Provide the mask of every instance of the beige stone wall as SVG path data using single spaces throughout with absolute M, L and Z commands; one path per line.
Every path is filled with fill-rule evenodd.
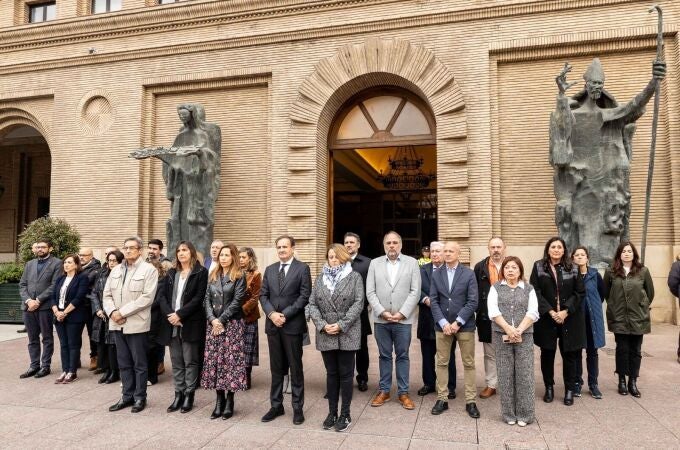
M 593 56 L 601 56 L 607 75 L 607 86 L 620 102 L 628 99 L 646 84 L 653 56 L 656 17 L 647 13 L 648 3 L 631 0 L 566 0 L 558 2 L 502 1 L 449 1 L 335 0 L 308 2 L 299 0 L 193 1 L 167 7 L 145 7 L 145 0 L 124 1 L 125 11 L 96 17 L 79 16 L 78 2 L 60 2 L 59 20 L 49 24 L 12 27 L 6 17 L 14 17 L 14 0 L 0 0 L 0 133 L 9 110 L 29 111 L 31 121 L 44 130 L 52 153 L 52 213 L 76 224 L 88 244 L 100 248 L 131 234 L 162 235 L 167 211 L 158 163 L 130 161 L 128 152 L 143 145 L 168 144 L 179 127 L 174 110 L 177 103 L 192 100 L 205 102 L 209 120 L 223 126 L 223 182 L 218 205 L 217 236 L 256 246 L 268 260 L 273 237 L 289 230 L 301 237 L 298 254 L 318 267 L 327 239 L 328 176 L 325 128 L 340 104 L 325 105 L 321 99 L 341 103 L 343 96 L 378 82 L 408 84 L 429 103 L 437 117 L 440 223 L 443 237 L 458 239 L 470 249 L 470 262 L 475 262 L 491 233 L 500 233 L 530 258 L 554 230 L 551 170 L 547 163 L 547 121 L 555 99 L 554 77 L 566 59 L 573 63 L 575 81 Z M 680 88 L 677 25 L 680 3 L 662 2 L 666 19 L 666 58 L 670 66 L 663 97 L 656 166 L 649 255 L 655 255 L 653 272 L 664 311 L 659 317 L 674 313 L 662 279 L 680 242 L 680 154 L 672 150 L 680 140 L 680 110 L 675 99 Z M 649 112 L 639 123 L 634 146 L 632 236 L 639 239 L 651 116 Z M 364 48 L 371 39 L 407 42 L 405 64 L 384 67 L 389 76 L 369 71 L 351 49 Z M 332 79 L 343 74 L 362 73 L 371 75 L 354 84 Z M 444 92 L 459 92 L 458 104 L 443 102 Z M 531 214 L 517 214 L 517 208 L 530 208 Z M 321 101 L 304 108 L 310 98 Z M 72 184 L 74 177 L 88 182 Z M 441 86 L 431 79 L 442 76 Z

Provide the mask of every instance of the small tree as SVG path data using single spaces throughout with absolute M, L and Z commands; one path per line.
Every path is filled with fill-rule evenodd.
M 35 220 L 26 226 L 24 230 L 19 236 L 18 242 L 19 246 L 19 256 L 21 261 L 24 262 L 34 258 L 31 247 L 33 243 L 41 239 L 50 239 L 54 248 L 52 254 L 61 259 L 66 255 L 70 253 L 77 253 L 80 246 L 80 235 L 77 230 L 63 219 L 46 216 Z

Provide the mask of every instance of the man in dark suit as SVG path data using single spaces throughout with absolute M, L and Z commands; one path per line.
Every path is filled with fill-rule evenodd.
M 437 364 L 436 368 L 437 386 L 437 400 L 431 411 L 433 415 L 437 415 L 448 409 L 448 367 L 453 341 L 458 343 L 464 368 L 464 375 L 466 410 L 469 416 L 475 419 L 481 417 L 476 405 L 475 354 L 475 313 L 478 301 L 478 291 L 474 271 L 459 263 L 460 247 L 457 242 L 446 242 L 444 249 L 445 266 L 433 273 L 430 294 L 431 307 L 436 329 Z
M 368 379 L 369 355 L 368 350 L 367 337 L 372 334 L 370 322 L 368 315 L 368 301 L 365 294 L 366 290 L 366 280 L 371 259 L 358 253 L 361 241 L 359 235 L 349 232 L 344 235 L 344 245 L 352 259 L 352 268 L 361 275 L 364 286 L 364 307 L 361 313 L 361 347 L 356 353 L 356 367 L 357 373 L 356 378 L 359 391 L 366 392 L 368 389 L 367 383 Z
M 293 423 L 298 426 L 304 422 L 303 408 L 304 404 L 304 380 L 302 360 L 303 348 L 303 336 L 307 331 L 304 309 L 308 302 L 311 291 L 311 276 L 309 266 L 294 258 L 295 239 L 291 236 L 283 235 L 276 239 L 276 250 L 280 261 L 269 266 L 265 269 L 260 295 L 260 302 L 267 318 L 265 326 L 268 342 L 272 382 L 270 394 L 271 409 L 262 417 L 262 422 L 268 422 L 284 414 L 283 401 L 283 380 L 289 369 L 292 389 Z
M 22 302 L 23 319 L 28 335 L 28 348 L 30 359 L 30 368 L 19 376 L 23 379 L 30 377 L 40 378 L 50 374 L 51 359 L 54 351 L 53 326 L 53 314 L 50 308 L 50 304 L 54 285 L 56 280 L 63 272 L 62 261 L 51 255 L 53 248 L 52 243 L 47 239 L 40 239 L 36 245 L 36 258 L 27 262 L 20 281 L 20 295 Z M 42 354 L 40 341 L 42 335 Z
M 436 377 L 435 366 L 436 344 L 435 326 L 432 314 L 429 294 L 433 272 L 441 268 L 443 264 L 443 249 L 445 245 L 441 242 L 435 241 L 430 244 L 430 255 L 432 262 L 424 265 L 420 268 L 421 280 L 421 289 L 417 330 L 417 336 L 421 343 L 423 387 L 418 391 L 418 395 L 423 396 L 436 391 Z M 455 399 L 456 377 L 455 351 L 456 347 L 455 342 L 451 345 L 451 352 L 449 364 L 448 393 L 448 399 Z

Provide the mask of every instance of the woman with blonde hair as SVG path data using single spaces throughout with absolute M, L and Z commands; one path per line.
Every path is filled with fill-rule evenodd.
M 246 291 L 246 278 L 239 266 L 238 251 L 235 245 L 227 244 L 219 250 L 217 268 L 210 271 L 204 304 L 207 321 L 206 342 L 204 356 L 204 367 L 201 379 L 201 387 L 216 390 L 216 404 L 210 419 L 221 417 L 225 420 L 233 416 L 234 408 L 234 392 L 247 389 L 244 341 L 245 323 L 243 319 L 242 305 Z

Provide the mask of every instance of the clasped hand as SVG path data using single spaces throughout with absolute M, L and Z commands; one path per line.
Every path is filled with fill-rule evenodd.
M 30 312 L 34 311 L 38 309 L 40 305 L 40 303 L 38 300 L 34 299 L 30 299 L 26 302 L 27 310 Z
M 455 321 L 453 324 L 449 323 L 444 326 L 442 330 L 444 334 L 448 336 L 454 335 L 461 329 Z
M 569 313 L 565 310 L 563 310 L 558 312 L 552 311 L 550 313 L 551 317 L 556 323 L 560 324 L 564 324 L 565 321 Z
M 326 334 L 333 335 L 339 334 L 341 330 L 338 324 L 336 323 L 334 324 L 329 324 L 325 325 L 323 329 Z
M 111 315 L 110 317 L 116 324 L 121 325 L 125 324 L 126 320 L 119 311 L 114 311 Z
M 389 322 L 392 322 L 397 323 L 404 319 L 406 318 L 399 312 L 392 314 L 388 311 L 384 311 L 381 315 L 383 319 Z
M 275 325 L 275 326 L 280 327 L 278 328 L 283 327 L 286 321 L 286 320 L 285 316 L 281 313 L 277 312 L 273 312 L 269 317 Z
M 508 336 L 511 343 L 516 343 L 521 342 L 521 336 L 522 334 L 520 330 L 514 327 L 509 325 L 504 330 Z
M 216 336 L 224 332 L 224 326 L 222 323 L 219 319 L 215 319 L 211 322 L 212 328 L 212 336 Z
M 172 313 L 167 315 L 168 320 L 171 325 L 176 326 L 182 326 L 181 320 L 180 316 L 176 313 Z

